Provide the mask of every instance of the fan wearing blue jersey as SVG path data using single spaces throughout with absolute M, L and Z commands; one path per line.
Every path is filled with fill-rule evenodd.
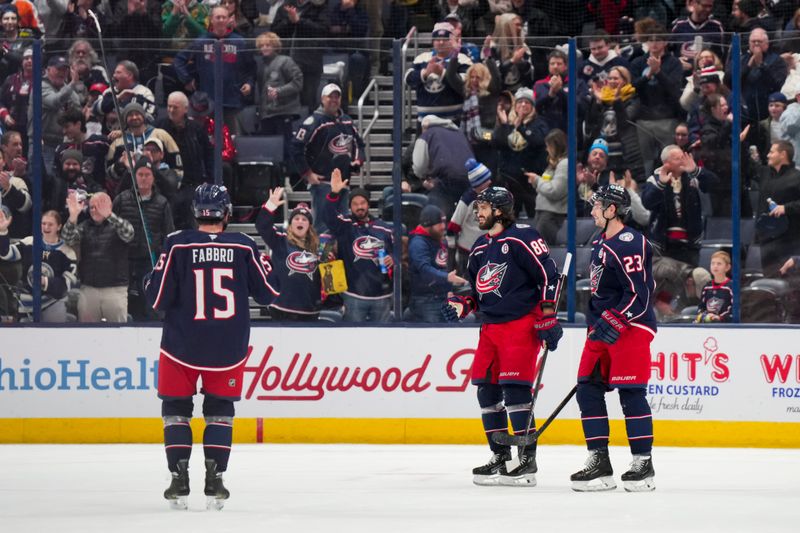
M 274 225 L 278 209 L 285 204 L 284 187 L 275 187 L 256 218 L 256 229 L 270 250 L 272 263 L 275 268 L 275 273 L 280 281 L 281 293 L 279 297 L 269 308 L 271 317 L 277 321 L 314 321 L 318 320 L 321 303 L 321 287 L 319 265 L 320 238 L 313 225 L 313 213 L 306 204 L 300 203 L 290 213 L 286 231 L 277 230 Z
M 230 198 L 224 186 L 203 183 L 195 191 L 193 210 L 199 228 L 175 232 L 168 236 L 158 262 L 145 281 L 146 296 L 154 309 L 164 313 L 158 376 L 158 394 L 162 401 L 165 449 L 172 482 L 163 495 L 174 509 L 186 509 L 189 490 L 188 464 L 192 448 L 192 431 L 190 424 L 198 379 L 202 377 L 203 413 L 206 424 L 203 436 L 206 473 L 204 490 L 209 509 L 221 509 L 229 494 L 222 482 L 222 473 L 226 471 L 231 450 L 234 403 L 241 397 L 244 365 L 248 356 L 250 327 L 249 297 L 267 306 L 279 295 L 269 276 L 271 267 L 265 256 L 259 253 L 253 239 L 241 233 L 224 233 L 232 208 Z
M 450 297 L 442 308 L 447 321 L 457 321 L 472 312 L 479 312 L 483 320 L 479 343 L 474 357 L 471 379 L 476 386 L 484 430 L 493 455 L 488 463 L 473 469 L 473 482 L 480 485 L 536 486 L 536 442 L 519 450 L 519 465 L 508 472 L 506 462 L 511 460 L 510 447 L 495 443 L 490 437 L 496 432 L 508 432 L 509 417 L 515 436 L 535 431 L 535 427 L 527 427 L 531 410 L 532 390 L 540 347 L 545 342 L 549 350 L 555 350 L 563 333 L 556 316 L 556 296 L 560 288 L 556 264 L 549 256 L 549 247 L 532 226 L 515 222 L 513 196 L 506 188 L 492 186 L 479 193 L 475 201 L 476 216 L 481 229 L 488 232 L 478 238 L 472 248 L 467 265 L 467 276 L 473 292 L 469 297 Z
M 650 344 L 656 332 L 656 320 L 653 308 L 655 283 L 652 273 L 652 248 L 646 238 L 638 232 L 624 225 L 624 217 L 630 212 L 631 200 L 626 188 L 616 184 L 601 185 L 591 197 L 592 216 L 603 233 L 593 244 L 590 272 L 591 296 L 587 317 L 589 330 L 578 369 L 577 399 L 589 455 L 585 468 L 571 475 L 572 489 L 580 492 L 610 490 L 616 488 L 608 452 L 609 426 L 605 395 L 610 390 L 617 388 L 625 420 L 628 439 L 633 458 L 631 469 L 622 475 L 625 490 L 634 492 L 655 490 L 652 457 L 653 428 L 651 411 L 646 395 L 651 363 Z

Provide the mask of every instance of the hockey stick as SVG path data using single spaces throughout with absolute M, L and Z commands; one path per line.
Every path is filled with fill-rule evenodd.
M 521 436 L 517 436 L 506 433 L 495 433 L 492 437 L 495 442 L 502 445 L 515 446 L 527 446 L 537 441 L 542 434 L 560 413 L 567 404 L 577 392 L 577 385 L 575 385 L 564 399 L 560 403 L 537 431 Z
M 131 176 L 132 188 L 144 231 L 145 242 L 147 246 L 151 267 L 155 266 L 155 258 L 153 254 L 153 249 L 151 241 L 151 236 L 143 210 L 141 198 L 136 180 L 134 169 L 135 168 L 133 155 L 128 141 L 125 136 L 126 125 L 122 124 L 123 118 L 113 83 L 113 77 L 112 75 L 110 91 L 115 111 L 120 121 L 121 138 L 129 168 L 129 172 Z M 97 30 L 103 64 L 107 73 L 109 70 L 109 65 L 107 61 L 104 47 L 102 29 L 98 18 L 92 10 L 87 10 L 89 17 L 93 20 L 96 31 Z
M 531 425 L 533 421 L 535 404 L 538 396 L 545 366 L 549 352 L 549 348 L 546 344 L 544 349 L 535 384 L 525 431 L 524 435 L 516 438 L 521 438 L 526 439 L 529 435 Z M 572 257 L 572 253 L 567 253 L 565 257 L 562 273 L 559 277 L 559 290 L 556 296 L 555 309 L 556 315 L 563 291 L 564 283 L 568 274 L 571 265 Z M 497 443 L 502 444 L 499 439 L 504 436 L 512 436 L 507 433 L 497 432 L 492 435 L 492 439 Z

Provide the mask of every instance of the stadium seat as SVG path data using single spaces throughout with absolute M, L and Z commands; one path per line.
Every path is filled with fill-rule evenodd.
M 593 236 L 598 228 L 595 226 L 594 219 L 590 217 L 578 217 L 576 220 L 576 225 L 575 240 L 576 246 L 581 246 L 590 243 Z M 567 222 L 565 221 L 559 229 L 554 245 L 567 245 Z
M 763 279 L 754 282 L 750 285 L 741 289 L 741 313 L 740 318 L 743 323 L 785 323 L 786 312 L 781 299 L 787 293 L 778 285 L 769 283 L 765 285 L 761 282 L 774 282 L 783 280 L 769 280 Z
M 250 105 L 243 108 L 238 115 L 238 119 L 242 129 L 242 134 L 247 136 L 254 135 L 260 130 L 260 126 L 257 108 L 255 105 Z
M 732 236 L 733 228 L 730 217 L 712 217 L 705 220 L 705 229 L 702 244 L 705 247 L 716 247 L 720 248 L 731 247 L 733 242 Z M 754 232 L 754 218 L 742 218 L 740 224 L 740 241 L 743 246 L 747 247 L 753 242 Z
M 318 320 L 320 321 L 336 323 L 343 321 L 343 315 L 339 311 L 333 310 L 321 310 L 319 316 Z
M 757 279 L 763 278 L 763 274 L 761 260 L 761 254 L 760 245 L 753 244 L 748 248 L 744 266 L 742 270 L 742 276 L 745 284 Z
M 590 276 L 590 269 L 592 248 L 589 246 L 580 246 L 576 248 L 574 264 L 575 273 L 578 279 L 588 279 Z
M 403 225 L 407 228 L 415 228 L 418 224 L 421 211 L 428 202 L 427 196 L 423 194 L 413 193 L 402 193 L 401 208 L 401 218 Z M 384 221 L 389 222 L 393 221 L 394 209 L 394 197 L 390 197 L 383 207 L 381 217 Z
M 269 190 L 282 184 L 284 152 L 284 136 L 279 135 L 275 136 L 235 136 L 234 143 L 237 154 L 237 184 L 235 198 L 235 203 L 239 205 L 260 205 L 266 201 Z

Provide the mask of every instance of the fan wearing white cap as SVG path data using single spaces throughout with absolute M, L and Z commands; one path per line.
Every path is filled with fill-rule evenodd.
M 307 181 L 312 197 L 312 207 L 317 231 L 322 232 L 327 228 L 319 210 L 330 190 L 329 180 L 332 171 L 337 168 L 341 171 L 345 179 L 349 179 L 351 173 L 359 171 L 364 159 L 364 142 L 357 130 L 351 117 L 341 110 L 342 90 L 337 84 L 329 83 L 321 90 L 321 105 L 309 116 L 303 122 L 289 146 L 289 156 L 297 172 Z
M 453 38 L 454 27 L 445 21 L 435 24 L 432 34 L 433 49 L 418 55 L 414 60 L 412 67 L 405 76 L 405 82 L 417 93 L 418 119 L 420 123 L 425 116 L 432 114 L 444 119 L 458 120 L 462 109 L 464 98 L 463 91 L 458 89 L 464 84 L 455 84 L 448 80 L 457 76 L 463 80 L 467 70 L 473 62 L 465 55 L 457 52 Z

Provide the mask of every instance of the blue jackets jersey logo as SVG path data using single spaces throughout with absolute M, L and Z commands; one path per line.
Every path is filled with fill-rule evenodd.
M 604 269 L 603 264 L 596 264 L 592 263 L 590 269 L 591 269 L 590 276 L 590 285 L 591 293 L 594 294 L 597 290 L 599 283 L 601 277 Z
M 448 259 L 448 252 L 446 248 L 442 246 L 437 252 L 435 260 L 436 266 L 442 268 L 446 268 Z
M 331 140 L 328 145 L 329 150 L 332 154 L 337 155 L 341 154 L 345 155 L 349 155 L 350 153 L 354 138 L 354 136 L 341 133 Z
M 706 306 L 707 311 L 719 315 L 723 311 L 723 307 L 727 304 L 722 298 L 712 297 L 707 301 Z
M 479 270 L 474 287 L 480 296 L 489 293 L 494 293 L 498 296 L 503 297 L 499 290 L 508 267 L 507 263 L 498 264 L 494 263 L 488 263 Z
M 318 264 L 318 259 L 316 255 L 306 250 L 292 252 L 288 255 L 286 261 L 286 265 L 289 271 L 288 275 L 299 274 L 307 275 L 312 280 Z
M 355 257 L 354 261 L 365 259 L 372 261 L 377 261 L 377 254 L 379 249 L 384 248 L 384 243 L 382 240 L 370 235 L 357 237 L 353 242 L 353 252 Z

